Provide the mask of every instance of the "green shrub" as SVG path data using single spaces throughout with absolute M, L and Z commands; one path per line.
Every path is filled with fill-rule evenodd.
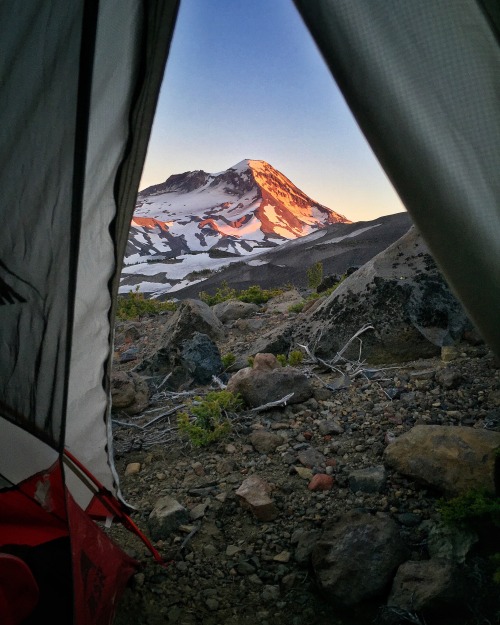
M 485 491 L 476 490 L 457 497 L 448 501 L 441 502 L 439 506 L 439 512 L 444 523 L 450 526 L 465 528 L 476 529 L 480 526 L 491 526 L 500 527 L 500 498 Z
M 235 355 L 233 353 L 229 352 L 221 357 L 222 362 L 225 370 L 229 368 L 235 363 L 236 359 Z
M 244 290 L 239 290 L 230 287 L 225 280 L 217 290 L 213 296 L 203 291 L 199 293 L 199 298 L 210 306 L 232 299 L 237 299 L 246 303 L 263 304 L 273 297 L 282 293 L 284 289 L 263 289 L 258 285 L 253 285 Z
M 144 316 L 157 315 L 166 311 L 172 311 L 176 309 L 175 303 L 167 301 L 165 302 L 152 299 L 146 299 L 143 293 L 139 293 L 138 286 L 135 291 L 130 291 L 127 296 L 118 298 L 116 315 L 119 320 L 127 320 L 139 318 Z
M 281 366 L 284 367 L 287 365 L 287 357 L 283 354 L 278 354 L 276 357 Z
M 297 303 L 292 305 L 288 308 L 288 312 L 296 313 L 300 313 L 303 309 L 305 304 L 305 302 L 299 302 Z
M 323 278 L 323 262 L 319 261 L 307 269 L 308 286 L 313 289 L 317 288 L 321 282 Z
M 189 409 L 191 414 L 196 418 L 192 422 L 187 412 L 179 413 L 178 418 L 179 430 L 187 435 L 195 447 L 205 446 L 224 437 L 231 429 L 230 413 L 238 412 L 242 407 L 242 401 L 240 397 L 228 391 L 210 391 L 203 400 L 201 397 L 195 397 Z
M 303 361 L 304 355 L 302 351 L 298 350 L 294 350 L 289 354 L 288 359 L 288 364 L 293 367 L 296 366 L 300 365 Z
M 254 358 L 253 356 L 249 356 L 247 360 L 247 362 L 249 367 L 253 367 L 254 363 Z

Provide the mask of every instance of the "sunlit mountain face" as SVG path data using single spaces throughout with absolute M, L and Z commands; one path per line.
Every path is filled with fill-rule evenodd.
M 126 265 L 153 259 L 172 259 L 191 253 L 208 253 L 212 256 L 231 255 L 246 256 L 308 234 L 333 223 L 351 223 L 344 216 L 316 202 L 300 190 L 280 172 L 264 161 L 244 160 L 227 170 L 216 174 L 210 174 L 200 170 L 171 176 L 163 183 L 152 186 L 140 192 L 131 226 L 125 261 Z

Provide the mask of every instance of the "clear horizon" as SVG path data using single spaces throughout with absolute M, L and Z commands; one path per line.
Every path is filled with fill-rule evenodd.
M 245 159 L 265 160 L 282 173 L 311 198 L 354 221 L 367 220 L 405 210 L 401 202 L 363 136 L 291 0 L 254 0 L 250 3 L 239 0 L 182 0 L 154 123 L 140 189 L 163 182 L 171 175 L 200 169 L 210 173 L 223 171 Z

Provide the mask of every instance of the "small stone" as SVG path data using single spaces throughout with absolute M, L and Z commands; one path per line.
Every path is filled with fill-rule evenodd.
M 288 563 L 290 559 L 290 552 L 289 552 L 285 550 L 283 551 L 282 551 L 273 558 L 274 561 L 284 563 Z
M 169 496 L 164 496 L 158 500 L 149 517 L 148 523 L 151 536 L 154 540 L 158 540 L 166 538 L 182 524 L 187 522 L 188 518 L 187 510 L 178 502 L 173 498 Z
M 332 476 L 325 474 L 315 474 L 312 479 L 307 488 L 312 491 L 321 491 L 332 490 L 334 483 L 334 479 Z
M 194 462 L 196 463 L 193 463 L 191 468 L 192 468 L 195 474 L 199 476 L 203 476 L 205 472 L 202 463 L 198 462 Z
M 339 435 L 344 432 L 344 428 L 338 420 L 329 420 L 325 421 L 321 421 L 319 425 L 319 430 L 320 434 L 325 435 Z
M 270 485 L 257 475 L 250 475 L 242 484 L 236 492 L 243 507 L 250 509 L 256 518 L 263 521 L 270 521 L 275 519 L 278 515 L 278 511 L 275 505 L 268 495 L 271 489 Z
M 237 450 L 234 444 L 230 443 L 226 445 L 225 449 L 226 453 L 232 454 L 236 453 Z
M 219 552 L 217 548 L 212 544 L 206 544 L 208 545 L 204 545 L 203 550 L 204 555 L 208 557 L 212 557 L 216 556 Z
M 129 463 L 126 467 L 125 472 L 125 476 L 132 475 L 139 473 L 141 469 L 141 464 L 138 462 L 133 462 L 135 463 Z
M 277 434 L 270 432 L 266 430 L 255 430 L 250 436 L 250 441 L 256 450 L 261 453 L 267 453 L 272 452 L 283 443 L 283 438 Z
M 235 545 L 228 545 L 225 552 L 226 556 L 231 557 L 232 557 L 241 551 L 241 548 Z
M 459 351 L 457 347 L 453 345 L 447 346 L 441 346 L 441 360 L 444 362 L 450 362 L 457 359 L 459 355 Z
M 300 466 L 295 466 L 294 469 L 297 474 L 302 478 L 306 480 L 310 480 L 313 476 L 313 474 L 312 469 L 306 467 Z
M 196 505 L 194 508 L 191 509 L 189 514 L 191 519 L 191 520 L 195 521 L 203 517 L 204 517 L 208 504 L 204 503 Z
M 217 601 L 217 599 L 211 597 L 207 599 L 206 599 L 205 603 L 210 610 L 213 611 L 217 610 L 219 607 L 219 601 Z
M 324 465 L 325 461 L 324 455 L 313 447 L 308 448 L 300 451 L 298 455 L 298 459 L 300 463 L 306 467 L 311 468 L 315 466 L 319 466 Z
M 378 493 L 382 492 L 385 488 L 387 476 L 384 466 L 375 466 L 357 470 L 350 472 L 348 479 L 349 479 L 349 486 L 352 492 Z

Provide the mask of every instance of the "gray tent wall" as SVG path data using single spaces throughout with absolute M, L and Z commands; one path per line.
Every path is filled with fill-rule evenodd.
M 500 6 L 496 0 L 294 0 L 326 60 L 360 126 L 451 285 L 488 343 L 500 356 L 500 48 L 499 44 Z
M 0 368 L 3 382 L 0 400 L 0 416 L 31 432 L 59 451 L 65 445 L 111 490 L 113 481 L 107 461 L 108 389 L 112 309 L 126 241 L 169 44 L 178 7 L 178 1 L 149 0 L 2 0 L 0 7 L 0 46 L 1 122 L 0 163 L 1 222 L 0 271 Z M 9 469 L 0 461 L 0 472 L 9 479 Z M 3 439 L 3 444 L 15 446 L 16 441 Z M 31 459 L 25 461 L 29 472 Z

